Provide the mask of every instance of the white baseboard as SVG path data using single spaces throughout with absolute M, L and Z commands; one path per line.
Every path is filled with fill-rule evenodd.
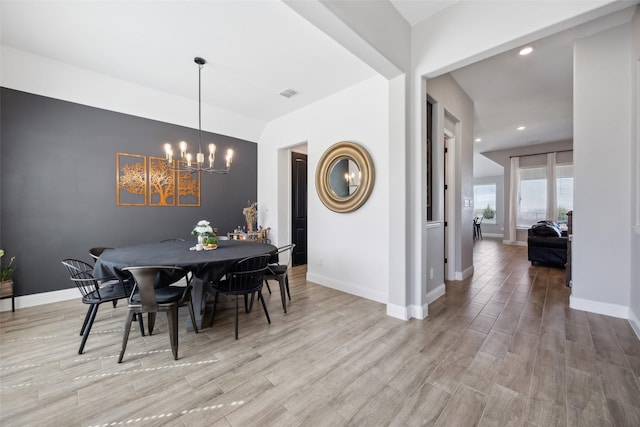
M 519 246 L 527 246 L 527 242 L 525 241 L 515 241 L 503 240 L 503 244 Z
M 504 234 L 498 233 L 484 233 L 484 231 L 482 235 L 483 237 L 500 238 L 504 238 Z
M 15 297 L 15 307 L 16 309 L 36 306 L 51 303 L 76 299 L 80 300 L 81 296 L 76 287 L 62 290 L 47 292 Z M 0 311 L 11 311 L 11 298 L 0 300 Z
M 389 316 L 402 320 L 409 320 L 409 312 L 408 307 L 392 304 L 386 304 L 387 309 L 386 314 Z
M 426 303 L 421 306 L 415 305 L 410 305 L 409 308 L 409 315 L 413 318 L 421 320 L 426 318 L 428 315 L 428 303 Z
M 639 339 L 640 339 L 640 320 L 636 314 L 630 309 L 629 310 L 629 317 L 628 319 L 631 326 Z
M 569 306 L 574 309 L 596 313 L 625 319 L 629 319 L 630 312 L 629 307 L 620 305 L 584 299 L 574 297 L 570 296 Z
M 469 267 L 461 272 L 455 272 L 455 276 L 454 277 L 456 281 L 461 281 L 469 277 L 473 274 L 474 270 L 474 266 L 472 265 Z
M 446 288 L 445 289 L 445 284 L 443 283 L 427 293 L 426 298 L 427 305 L 432 303 L 445 294 Z
M 386 293 L 375 291 L 357 286 L 352 284 L 329 278 L 319 275 L 311 273 L 307 273 L 306 278 L 308 281 L 337 290 L 368 299 L 385 304 L 388 302 L 388 296 Z

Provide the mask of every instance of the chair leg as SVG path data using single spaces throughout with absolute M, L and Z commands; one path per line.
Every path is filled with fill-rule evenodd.
M 121 363 L 126 349 L 127 344 L 133 318 L 133 312 L 128 309 L 125 321 L 125 329 L 123 335 L 123 339 L 120 354 L 118 359 L 118 363 Z M 139 314 L 140 318 L 143 315 Z
M 237 341 L 238 337 L 238 295 L 236 295 L 235 298 L 235 338 Z
M 248 310 L 247 313 L 251 312 L 254 302 L 255 297 L 255 293 L 251 293 L 251 297 Z
M 178 306 L 177 304 L 167 309 L 167 319 L 169 330 L 170 339 L 171 347 L 174 358 L 174 360 L 178 360 Z
M 286 289 L 289 301 L 290 300 L 291 300 L 290 292 L 289 287 L 288 272 L 285 276 L 285 281 Z
M 95 319 L 98 310 L 99 304 L 92 304 L 90 310 L 90 315 L 87 323 L 84 329 L 80 347 L 78 353 L 78 354 L 82 354 L 93 323 Z
M 285 313 L 287 313 L 286 303 L 285 288 L 284 278 L 280 277 L 278 279 L 280 290 L 282 304 L 284 312 Z
M 258 298 L 259 298 L 261 302 L 266 316 L 269 324 L 271 323 L 267 308 L 261 291 L 258 291 Z
M 148 315 L 148 329 L 149 335 L 152 335 L 153 330 L 155 325 L 156 315 L 156 313 L 154 312 L 149 312 Z
M 86 312 L 85 318 L 82 325 L 81 330 L 79 335 L 82 336 L 84 333 L 86 327 L 91 316 L 91 314 L 93 310 L 93 304 L 92 304 L 88 306 L 87 313 Z
M 249 302 L 249 294 L 244 294 L 243 296 L 245 308 L 245 312 L 248 313 L 251 311 L 252 303 L 250 307 Z
M 188 308 L 190 315 L 193 327 L 196 334 L 199 332 L 195 317 L 195 314 L 192 301 L 193 300 L 189 299 L 188 304 Z
M 138 320 L 140 330 L 143 337 L 146 336 L 144 329 L 144 324 L 143 317 L 142 313 L 134 313 L 133 318 Z
M 267 288 L 270 295 L 272 294 L 270 287 L 267 280 L 264 280 L 264 282 Z

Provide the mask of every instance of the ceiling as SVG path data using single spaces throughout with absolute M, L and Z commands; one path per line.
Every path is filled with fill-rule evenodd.
M 346 88 L 375 75 L 375 71 L 280 1 L 38 1 L 3 1 L 0 14 L 2 43 L 8 46 L 174 95 L 194 99 L 198 94 L 198 70 L 193 58 L 199 56 L 208 61 L 202 72 L 202 102 L 254 119 L 267 122 Z M 286 98 L 278 94 L 289 87 L 299 93 L 293 97 Z
M 197 2 L 147 1 L 102 2 L 88 1 L 8 1 L 2 0 L 0 18 L 2 44 L 92 71 L 182 97 L 193 99 L 197 96 L 197 67 L 192 60 L 197 55 L 209 61 L 202 71 L 202 102 L 207 103 L 265 123 L 376 75 L 375 71 L 280 1 L 201 1 Z M 474 176 L 502 174 L 501 168 L 478 153 L 517 146 L 572 139 L 572 44 L 575 39 L 601 27 L 586 25 L 534 42 L 534 53 L 525 57 L 509 51 L 450 73 L 475 104 L 475 133 L 483 141 L 474 145 Z M 411 26 L 455 5 L 458 0 L 390 0 Z M 289 99 L 278 94 L 288 87 L 299 93 Z M 520 125 L 527 127 L 522 132 L 515 129 Z

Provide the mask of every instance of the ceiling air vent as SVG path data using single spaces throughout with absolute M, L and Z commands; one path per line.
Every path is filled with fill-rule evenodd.
M 282 91 L 279 94 L 284 97 L 289 98 L 297 94 L 298 92 L 292 89 L 286 89 Z

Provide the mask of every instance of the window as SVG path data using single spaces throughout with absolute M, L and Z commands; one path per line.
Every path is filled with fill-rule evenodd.
M 521 227 L 528 228 L 539 221 L 548 219 L 546 207 L 547 203 L 547 186 L 546 167 L 534 167 L 530 168 L 520 168 L 519 175 L 520 185 L 516 216 L 516 226 Z
M 573 209 L 573 164 L 555 166 L 555 187 L 549 190 L 555 192 L 556 205 L 548 206 L 547 167 L 528 167 L 519 169 L 519 193 L 517 209 L 517 226 L 527 228 L 541 220 L 551 219 L 563 226 L 567 224 L 567 212 Z M 557 212 L 554 217 L 553 211 Z
M 474 216 L 482 216 L 484 223 L 496 224 L 496 184 L 483 184 L 481 185 L 474 185 Z
M 556 187 L 557 209 L 557 222 L 562 225 L 567 223 L 568 218 L 566 213 L 573 210 L 573 165 L 569 164 L 570 165 L 560 165 L 556 166 Z

